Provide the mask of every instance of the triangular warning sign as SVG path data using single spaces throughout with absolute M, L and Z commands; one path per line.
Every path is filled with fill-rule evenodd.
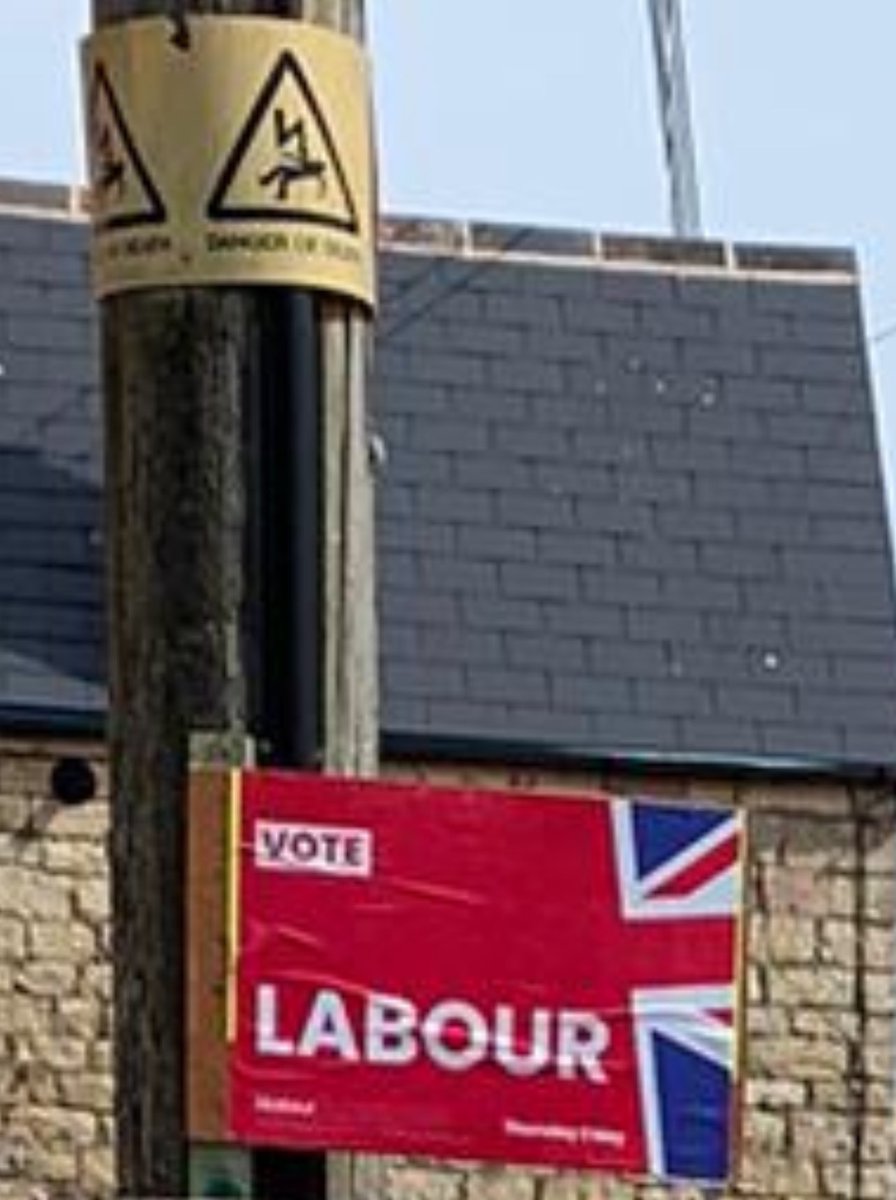
M 213 221 L 297 222 L 329 226 L 352 234 L 359 231 L 357 211 L 335 139 L 319 103 L 294 53 L 283 52 L 260 92 L 224 168 L 208 206 L 208 218 Z
M 164 223 L 168 217 L 166 207 L 134 140 L 103 64 L 97 64 L 92 82 L 88 118 L 88 146 L 93 207 L 96 225 L 103 230 L 123 229 Z

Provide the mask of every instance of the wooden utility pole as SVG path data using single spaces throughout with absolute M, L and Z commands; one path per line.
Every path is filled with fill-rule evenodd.
M 119 1189 L 127 1196 L 174 1196 L 185 1193 L 184 1008 L 183 912 L 185 813 L 190 736 L 198 732 L 220 735 L 236 762 L 248 739 L 264 761 L 367 774 L 375 768 L 377 737 L 371 487 L 365 406 L 370 321 L 356 302 L 277 288 L 164 288 L 118 294 L 103 301 L 101 318 L 108 500 L 112 852 Z M 251 15 L 308 21 L 363 38 L 364 0 L 93 0 L 95 29 L 140 17 L 169 16 L 175 26 L 195 15 Z

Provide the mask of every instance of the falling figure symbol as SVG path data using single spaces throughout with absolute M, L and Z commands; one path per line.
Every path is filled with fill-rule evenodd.
M 116 155 L 114 141 L 110 127 L 104 124 L 100 126 L 96 141 L 99 170 L 97 183 L 101 192 L 106 195 L 114 190 L 120 200 L 124 190 L 126 164 L 124 159 Z
M 311 179 L 318 179 L 320 194 L 326 192 L 326 162 L 312 159 L 309 151 L 305 123 L 300 119 L 288 126 L 285 112 L 281 108 L 275 111 L 276 139 L 281 159 L 276 165 L 259 177 L 259 182 L 264 188 L 276 184 L 278 202 L 289 202 L 292 185 Z

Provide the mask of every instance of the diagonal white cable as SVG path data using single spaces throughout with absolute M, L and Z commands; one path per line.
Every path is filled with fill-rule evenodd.
M 702 233 L 697 163 L 689 91 L 684 33 L 680 0 L 648 0 L 656 65 L 659 111 L 663 147 L 669 182 L 671 214 L 674 233 L 679 237 L 698 238 Z

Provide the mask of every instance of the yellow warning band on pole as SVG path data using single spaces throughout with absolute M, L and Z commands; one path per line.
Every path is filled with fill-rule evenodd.
M 373 306 L 375 298 L 374 173 L 369 60 L 355 39 L 304 22 L 274 18 L 194 16 L 181 27 L 162 17 L 110 25 L 83 43 L 85 118 L 94 230 L 92 259 L 95 293 L 100 298 L 135 289 L 217 285 L 278 285 L 314 289 L 349 296 Z

